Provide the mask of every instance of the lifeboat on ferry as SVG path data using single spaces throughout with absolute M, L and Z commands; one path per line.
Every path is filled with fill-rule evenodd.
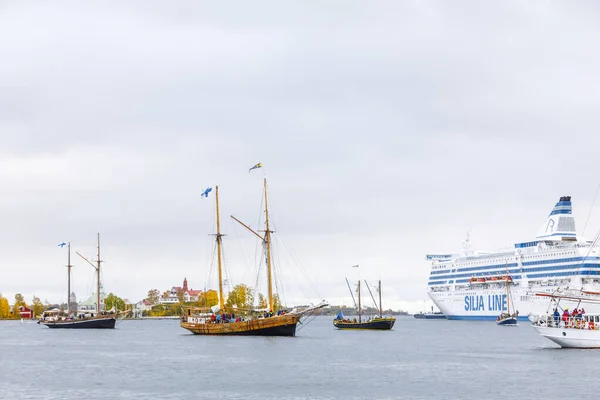
M 485 278 L 477 278 L 477 282 L 484 283 L 486 281 Z
M 476 282 L 477 280 L 477 278 L 473 277 L 469 279 L 469 282 Z

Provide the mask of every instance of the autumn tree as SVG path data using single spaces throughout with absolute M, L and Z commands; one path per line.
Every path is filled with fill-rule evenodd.
M 211 307 L 215 305 L 219 304 L 219 300 L 218 293 L 214 290 L 207 290 L 209 291 L 201 292 L 198 299 L 198 305 L 201 307 Z
M 116 311 L 124 311 L 126 307 L 125 308 L 125 304 L 124 300 L 112 293 L 109 293 L 104 300 L 104 308 L 105 310 L 109 310 L 113 308 L 113 306 Z
M 241 309 L 249 309 L 253 307 L 254 297 L 253 290 L 245 284 L 240 284 L 235 286 L 229 294 L 226 302 L 226 306 L 228 309 L 232 309 L 234 305 Z
M 272 311 L 275 313 L 280 309 L 282 308 L 281 302 L 278 294 L 276 292 L 273 296 L 273 304 L 271 308 L 271 312 Z
M 34 296 L 32 302 L 32 309 L 34 317 L 38 316 L 42 314 L 44 310 L 44 306 L 40 299 L 38 297 Z
M 19 310 L 19 307 L 23 306 L 27 307 L 27 305 L 24 300 L 24 297 L 19 293 L 18 292 L 15 296 L 15 303 L 12 310 L 14 320 L 15 319 L 19 319 L 21 318 Z
M 0 294 L 0 319 L 7 319 L 11 317 L 10 312 L 10 307 L 8 301 L 8 299 L 4 297 Z
M 178 288 L 180 289 L 177 289 L 176 295 L 179 303 L 184 303 L 184 297 L 185 293 L 183 289 L 182 288 Z
M 157 289 L 153 289 L 148 291 L 147 300 L 152 304 L 156 304 L 159 302 L 160 296 L 160 291 Z
M 258 307 L 261 309 L 267 308 L 268 306 L 268 302 L 265 296 L 261 293 L 259 293 L 258 296 Z

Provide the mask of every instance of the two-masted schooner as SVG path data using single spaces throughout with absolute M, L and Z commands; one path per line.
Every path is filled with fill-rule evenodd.
M 334 326 L 339 329 L 344 329 L 348 330 L 352 329 L 375 330 L 391 330 L 396 320 L 394 317 L 384 317 L 383 312 L 382 303 L 381 280 L 379 280 L 378 290 L 379 296 L 379 305 L 375 300 L 367 282 L 365 279 L 365 284 L 378 311 L 379 315 L 368 319 L 363 319 L 361 299 L 361 283 L 359 279 L 357 286 L 358 304 L 355 300 L 347 278 L 345 278 L 358 314 L 358 318 L 349 319 L 344 317 L 342 313 L 340 312 L 333 321 Z
M 280 312 L 274 313 L 273 276 L 272 272 L 271 239 L 272 230 L 270 230 L 267 191 L 267 182 L 264 178 L 265 229 L 262 236 L 248 226 L 232 216 L 232 218 L 258 237 L 262 241 L 265 254 L 267 273 L 268 301 L 268 311 L 235 308 L 236 318 L 214 318 L 215 313 L 225 313 L 225 303 L 223 287 L 222 242 L 223 235 L 220 230 L 219 197 L 219 187 L 215 187 L 216 217 L 216 239 L 219 287 L 218 304 L 210 308 L 186 306 L 182 307 L 182 319 L 180 325 L 194 334 L 205 335 L 252 335 L 275 336 L 295 336 L 296 328 L 302 317 L 307 316 L 326 306 L 324 302 L 301 311 L 295 309 L 288 312 Z
M 44 312 L 39 322 L 42 325 L 48 326 L 50 328 L 77 329 L 114 329 L 118 314 L 114 310 L 108 311 L 101 310 L 101 296 L 100 271 L 101 267 L 100 248 L 100 236 L 98 232 L 97 253 L 96 265 L 80 254 L 76 253 L 93 267 L 96 271 L 96 284 L 97 294 L 96 311 L 84 311 L 72 310 L 70 298 L 71 294 L 71 246 L 69 241 L 68 246 L 68 261 L 67 265 L 68 277 L 68 285 L 67 308 L 66 314 L 60 310 L 49 310 Z

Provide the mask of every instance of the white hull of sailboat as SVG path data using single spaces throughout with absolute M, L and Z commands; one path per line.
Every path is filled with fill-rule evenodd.
M 555 327 L 539 326 L 534 325 L 534 327 L 539 334 L 564 348 L 579 348 L 583 349 L 588 348 L 600 348 L 600 330 L 579 329 Z

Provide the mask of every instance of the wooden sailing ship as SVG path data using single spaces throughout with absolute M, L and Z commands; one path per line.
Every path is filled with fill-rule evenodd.
M 354 296 L 350 287 L 348 280 L 346 279 L 347 284 L 357 311 L 357 318 L 349 319 L 344 317 L 341 311 L 332 323 L 337 328 L 343 330 L 391 330 L 393 327 L 396 320 L 394 317 L 383 317 L 381 280 L 379 280 L 378 290 L 379 294 L 379 304 L 378 306 L 366 281 L 365 283 L 373 301 L 378 309 L 379 315 L 369 319 L 363 319 L 361 301 L 361 283 L 359 279 L 357 286 L 358 303 L 354 300 Z
M 81 257 L 93 267 L 96 271 L 97 285 L 97 300 L 95 312 L 72 310 L 70 298 L 71 288 L 71 256 L 70 241 L 68 244 L 68 261 L 67 265 L 68 277 L 68 286 L 67 309 L 66 314 L 52 310 L 43 313 L 39 323 L 53 329 L 114 329 L 119 314 L 115 312 L 108 312 L 101 310 L 101 300 L 100 295 L 101 291 L 100 282 L 100 271 L 101 267 L 100 248 L 100 237 L 98 233 L 97 254 L 97 260 L 95 265 L 82 255 L 77 253 Z
M 268 311 L 235 308 L 235 318 L 225 312 L 225 303 L 223 287 L 222 242 L 223 235 L 220 230 L 219 197 L 219 187 L 215 187 L 216 217 L 216 237 L 219 288 L 218 299 L 219 304 L 211 308 L 195 307 L 182 307 L 182 318 L 180 326 L 195 334 L 202 335 L 251 335 L 274 336 L 295 336 L 296 328 L 302 317 L 310 314 L 320 308 L 325 307 L 327 303 L 322 303 L 302 311 L 293 310 L 289 312 L 273 312 L 274 303 L 271 248 L 271 235 L 274 231 L 270 230 L 266 179 L 264 179 L 265 225 L 264 235 L 259 234 L 233 216 L 232 218 L 258 237 L 262 241 L 265 252 L 267 271 L 268 301 Z M 225 318 L 214 318 L 217 312 L 222 312 Z
M 497 317 L 496 324 L 499 325 L 504 325 L 511 326 L 517 325 L 518 319 L 518 311 L 512 312 L 511 314 L 511 298 L 510 285 L 513 279 L 506 279 L 505 283 L 506 287 L 507 305 L 507 312 L 503 312 Z M 508 268 L 506 265 L 506 276 L 509 278 L 511 277 L 508 275 Z

